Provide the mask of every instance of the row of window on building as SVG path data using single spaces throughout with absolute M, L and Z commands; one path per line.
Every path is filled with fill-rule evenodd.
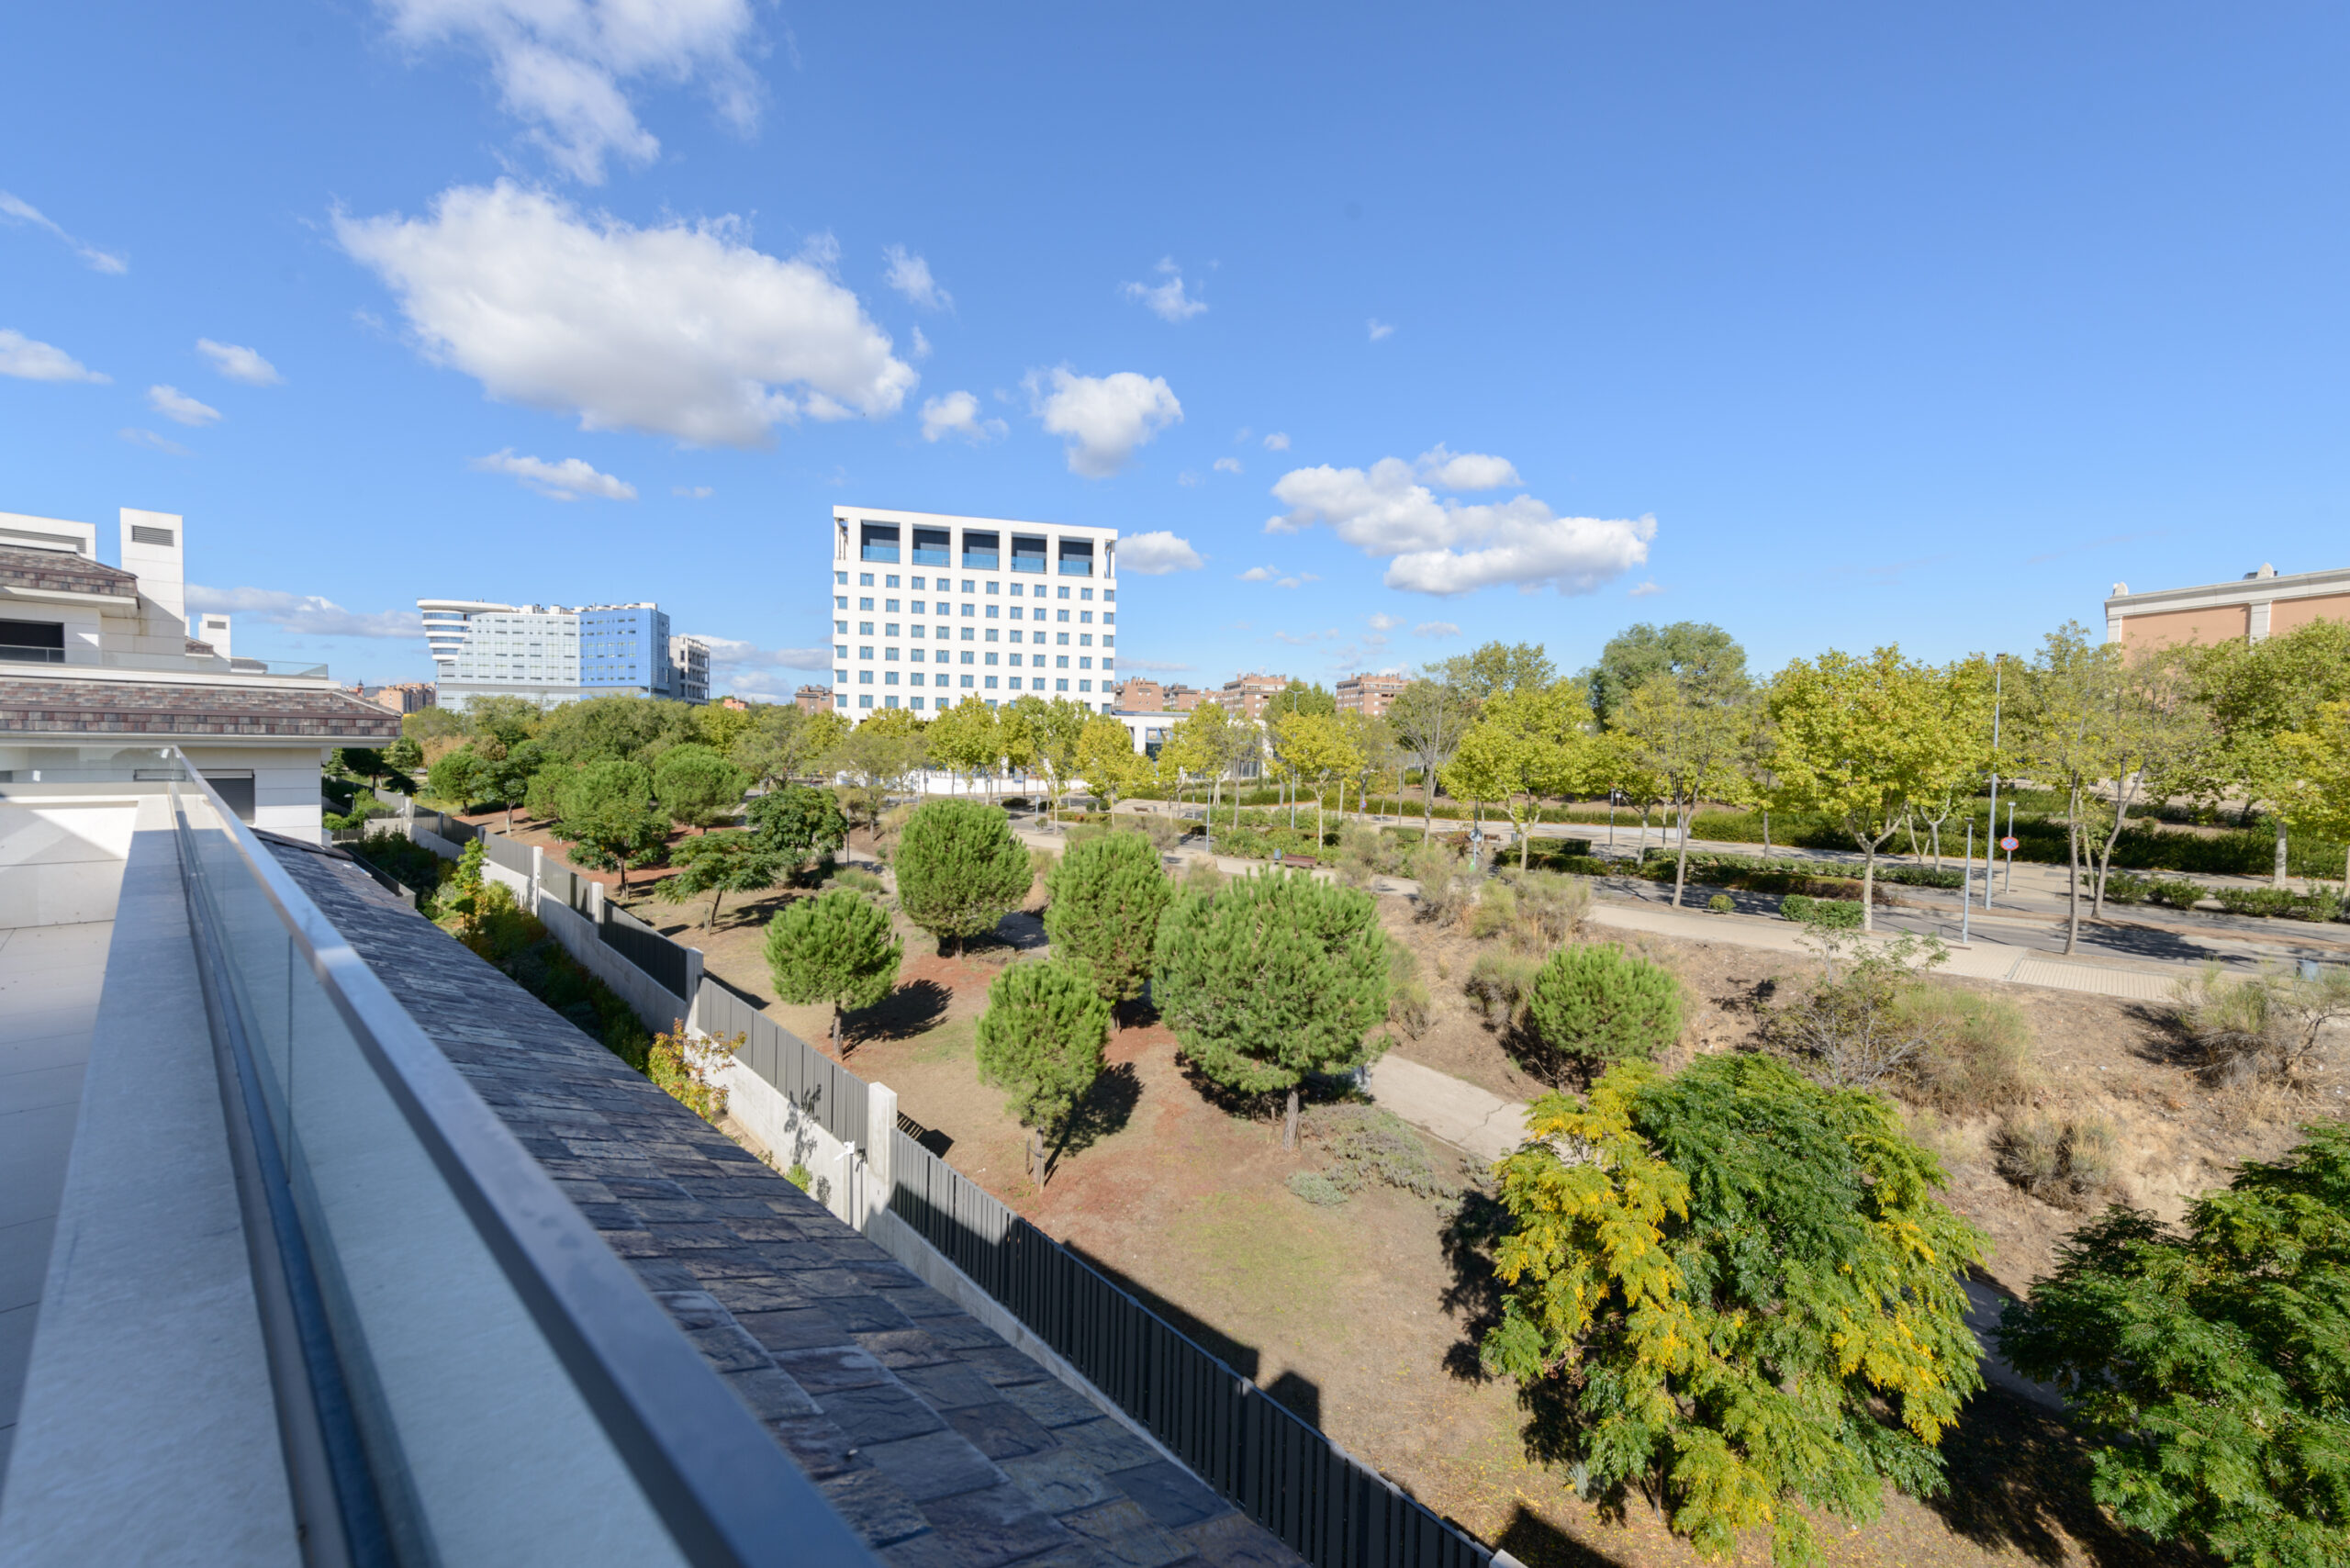
M 924 711 L 926 700 L 932 709 L 942 712 L 962 699 L 946 695 L 925 696 L 917 694 L 905 696 L 905 706 L 915 711 Z M 893 709 L 901 707 L 901 693 L 858 692 L 855 705 L 861 709 L 875 709 L 878 695 L 880 707 Z M 998 676 L 980 677 L 977 685 L 971 674 L 960 677 L 960 687 L 976 691 L 998 691 Z M 1080 701 L 1089 709 L 1095 705 L 1090 696 L 1094 689 L 1091 678 L 1077 678 L 1074 684 Z M 1046 693 L 1047 678 L 1030 677 L 1025 678 L 1029 694 Z M 1055 695 L 1067 694 L 1072 689 L 1070 678 L 1051 678 Z M 1024 677 L 1004 678 L 1004 691 L 1021 692 Z M 835 690 L 833 697 L 836 707 L 845 709 L 851 705 L 848 692 Z M 936 686 L 947 687 L 950 678 L 942 674 L 934 678 Z M 998 707 L 999 698 L 986 696 L 985 702 L 990 708 Z M 869 685 L 872 671 L 860 671 L 860 676 Z M 897 672 L 885 672 L 890 684 L 895 682 Z M 1100 711 L 1109 712 L 1113 704 L 1102 701 Z M 912 674 L 912 683 L 920 684 L 920 673 Z M 1110 683 L 1103 681 L 1102 689 L 1108 691 Z

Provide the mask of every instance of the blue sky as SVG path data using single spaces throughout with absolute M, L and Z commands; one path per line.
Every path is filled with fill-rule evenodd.
M 185 513 L 192 578 L 239 612 L 239 652 L 328 658 L 346 679 L 427 677 L 415 599 L 658 599 L 680 629 L 726 639 L 721 685 L 778 693 L 825 667 L 825 523 L 839 501 L 1163 532 L 1162 575 L 1126 581 L 1126 666 L 1203 683 L 1265 667 L 1326 681 L 1352 667 L 1409 666 L 1489 636 L 1541 640 L 1571 669 L 1634 620 L 1718 621 L 1767 669 L 1797 654 L 1892 641 L 1927 657 L 2029 644 L 2125 579 L 2140 589 L 2350 564 L 2344 513 L 2345 15 L 2336 6 L 1712 6 L 789 8 L 745 0 L 409 0 L 193 7 L 92 3 L 0 17 L 0 509 L 111 522 L 121 505 Z

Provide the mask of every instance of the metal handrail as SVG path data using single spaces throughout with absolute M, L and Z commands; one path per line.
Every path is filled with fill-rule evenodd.
M 186 783 L 168 786 L 183 845 L 193 848 L 179 792 L 200 791 L 246 869 L 272 905 L 299 960 L 319 985 L 680 1550 L 699 1568 L 875 1568 L 872 1554 L 705 1361 L 664 1311 L 324 915 L 202 777 L 190 767 Z M 189 909 L 218 949 L 224 938 L 192 879 Z

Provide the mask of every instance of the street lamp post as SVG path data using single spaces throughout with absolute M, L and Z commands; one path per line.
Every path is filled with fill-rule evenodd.
M 1990 783 L 1989 812 L 1986 833 L 1997 834 L 1997 825 L 1998 775 L 1997 766 L 2000 734 L 2001 686 L 2003 675 L 2003 655 L 1995 655 L 1995 692 L 1993 752 Z M 1991 909 L 1992 878 L 1988 875 L 1987 865 L 1989 857 L 1986 853 L 1986 875 L 1984 891 L 1984 901 L 1986 913 Z

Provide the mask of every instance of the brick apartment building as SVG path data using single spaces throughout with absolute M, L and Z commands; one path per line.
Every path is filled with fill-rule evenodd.
M 1214 698 L 1234 716 L 1253 721 L 1261 719 L 1268 700 L 1287 687 L 1291 678 L 1285 676 L 1256 673 L 1242 675 L 1226 683 Z
M 833 707 L 833 688 L 822 685 L 803 684 L 798 688 L 793 700 L 795 707 L 803 711 L 813 712 Z
M 1382 717 L 1408 683 L 1407 678 L 1397 672 L 1360 673 L 1340 681 L 1336 688 L 1336 706 L 1339 712 L 1360 712 L 1370 717 Z
M 403 715 L 437 705 L 436 684 L 431 682 L 399 682 L 373 687 L 356 684 L 348 689 L 363 700 Z

